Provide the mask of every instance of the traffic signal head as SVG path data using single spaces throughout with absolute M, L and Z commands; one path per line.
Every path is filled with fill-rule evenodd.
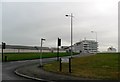
M 58 46 L 61 46 L 61 39 L 58 38 Z
M 5 49 L 6 47 L 6 43 L 3 43 L 2 41 L 2 49 Z

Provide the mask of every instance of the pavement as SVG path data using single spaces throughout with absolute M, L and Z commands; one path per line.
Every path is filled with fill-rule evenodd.
M 70 80 L 68 81 L 73 80 L 73 81 L 76 80 L 87 80 L 84 78 L 79 78 L 71 76 L 61 75 L 49 72 L 44 71 L 41 67 L 41 70 L 39 67 L 40 74 L 40 78 L 32 77 L 26 75 L 27 77 L 26 79 L 24 74 L 22 74 L 18 73 L 16 69 L 21 68 L 23 66 L 27 66 L 31 64 L 31 65 L 39 62 L 39 59 L 35 60 L 29 60 L 21 61 L 7 62 L 3 62 L 2 70 L 3 74 L 2 72 L 2 78 L 4 81 L 2 82 L 5 82 L 9 80 L 10 81 L 14 81 L 12 80 L 17 81 L 18 80 L 23 82 L 24 81 L 34 79 L 34 81 L 37 80 L 40 82 L 52 81 L 56 81 L 55 82 L 59 80 L 60 82 L 60 80 L 62 81 L 65 80 L 63 81 L 67 80 L 66 81 Z M 48 63 L 48 62 L 56 60 L 56 58 L 46 58 L 48 59 L 43 59 L 43 63 Z M 82 54 L 80 55 L 75 55 L 74 57 L 88 56 L 90 54 Z M 20 77 L 21 76 L 23 77 Z

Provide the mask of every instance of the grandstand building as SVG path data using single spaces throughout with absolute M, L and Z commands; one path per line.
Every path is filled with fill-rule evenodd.
M 97 53 L 98 49 L 98 42 L 97 42 L 93 40 L 84 40 L 79 42 L 78 42 L 73 45 L 73 50 L 74 52 L 87 53 Z

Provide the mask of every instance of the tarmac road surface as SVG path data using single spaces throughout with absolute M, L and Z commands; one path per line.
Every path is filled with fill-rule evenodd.
M 23 82 L 23 80 L 31 80 L 23 77 L 21 77 L 17 75 L 14 73 L 15 69 L 19 68 L 20 66 L 27 65 L 32 63 L 33 64 L 33 63 L 37 63 L 41 61 L 39 59 L 35 59 L 36 60 L 12 61 L 12 62 L 4 62 L 2 63 L 2 80 L 3 80 L 3 82 L 6 82 L 6 80 L 9 80 L 9 81 L 7 81 L 7 82 L 9 82 L 9 81 L 13 82 L 14 80 L 16 80 L 15 82 L 17 81 L 17 82 L 19 82 L 20 80 L 22 80 L 22 82 Z M 43 61 L 43 63 L 47 63 L 48 62 L 56 60 L 57 58 L 47 58 L 42 60 Z M 84 55 L 76 55 L 76 56 L 84 56 Z M 17 81 L 18 79 L 19 81 Z M 87 54 L 88 55 L 88 54 Z M 85 55 L 86 56 L 86 55 Z
M 37 59 L 35 60 L 31 60 L 19 61 L 5 62 L 2 63 L 2 80 L 31 80 L 23 77 L 21 77 L 19 76 L 14 73 L 15 69 L 19 68 L 20 66 L 27 65 L 33 63 L 31 64 L 36 63 L 37 63 L 41 60 Z M 47 63 L 47 62 L 55 60 L 57 58 L 49 58 L 47 59 L 43 59 L 43 63 Z

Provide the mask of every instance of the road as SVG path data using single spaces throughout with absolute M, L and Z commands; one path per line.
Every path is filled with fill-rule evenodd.
M 16 69 L 24 65 L 32 64 L 35 63 L 39 63 L 39 59 L 35 59 L 37 60 L 31 60 L 19 61 L 7 62 L 3 62 L 2 65 L 2 80 L 31 80 L 23 77 L 18 76 L 14 73 L 15 69 Z M 57 58 L 50 58 L 46 59 L 43 59 L 43 63 L 46 63 L 54 60 Z
M 34 63 L 38 63 L 41 61 L 38 59 L 34 60 L 31 60 L 19 61 L 5 62 L 2 63 L 2 80 L 13 80 L 11 81 L 16 80 L 31 80 L 29 79 L 22 77 L 19 76 L 14 73 L 15 69 L 16 69 L 24 65 L 33 64 Z M 43 59 L 43 63 L 46 63 L 57 59 L 55 58 L 46 58 L 48 59 Z M 84 56 L 82 55 L 75 55 L 78 56 Z

